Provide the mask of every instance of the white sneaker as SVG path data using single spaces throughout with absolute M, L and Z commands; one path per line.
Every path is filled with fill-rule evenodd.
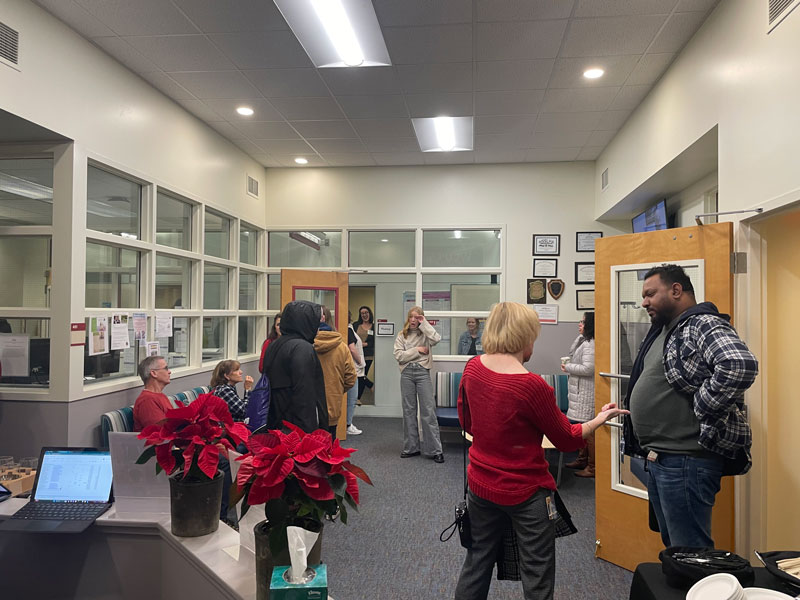
M 362 430 L 359 429 L 355 427 L 356 426 L 352 424 L 347 427 L 346 432 L 349 435 L 358 435 L 362 433 Z

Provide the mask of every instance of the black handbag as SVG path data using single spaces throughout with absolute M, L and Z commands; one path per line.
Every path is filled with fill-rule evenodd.
M 661 551 L 659 555 L 662 565 L 662 571 L 668 584 L 672 587 L 687 590 L 696 582 L 710 575 L 720 573 L 728 573 L 736 577 L 743 587 L 751 586 L 755 578 L 755 573 L 747 560 L 740 556 L 730 552 L 707 548 L 673 546 Z

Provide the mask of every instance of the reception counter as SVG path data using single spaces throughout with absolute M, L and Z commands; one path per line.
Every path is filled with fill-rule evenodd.
M 251 551 L 239 547 L 239 534 L 222 522 L 216 533 L 196 538 L 180 538 L 171 534 L 169 514 L 119 513 L 113 507 L 81 534 L 57 534 L 0 532 L 0 596 L 4 598 L 32 598 L 98 600 L 154 598 L 177 600 L 215 599 L 250 600 L 256 598 L 254 557 Z M 6 518 L 25 504 L 27 500 L 11 499 L 0 503 L 0 519 Z

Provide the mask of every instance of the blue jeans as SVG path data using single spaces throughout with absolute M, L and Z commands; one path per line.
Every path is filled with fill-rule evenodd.
M 352 425 L 353 417 L 358 397 L 359 392 L 358 387 L 358 383 L 350 388 L 347 392 L 347 410 L 346 421 L 348 427 Z
M 660 453 L 655 461 L 645 461 L 650 475 L 648 482 L 648 492 L 659 526 L 663 543 L 666 547 L 675 546 L 713 547 L 714 543 L 711 534 L 711 517 L 716 495 L 719 491 L 723 468 L 723 457 L 697 457 L 686 455 Z

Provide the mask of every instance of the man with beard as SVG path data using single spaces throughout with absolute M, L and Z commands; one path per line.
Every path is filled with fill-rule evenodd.
M 665 546 L 714 547 L 711 535 L 711 513 L 722 475 L 744 474 L 750 467 L 751 431 L 746 419 L 743 396 L 758 374 L 758 362 L 730 324 L 730 316 L 720 313 L 710 301 L 697 304 L 691 282 L 681 266 L 668 264 L 653 268 L 646 273 L 642 291 L 642 304 L 651 318 L 652 326 L 640 348 L 632 369 L 625 403 L 632 413 L 625 420 L 625 454 L 646 456 L 645 467 L 649 471 L 648 492 Z
M 328 413 L 322 368 L 313 345 L 320 323 L 322 306 L 308 301 L 292 301 L 284 307 L 280 324 L 282 335 L 270 343 L 265 354 L 263 366 L 270 383 L 270 404 L 267 420 L 267 429 L 281 429 L 284 421 L 288 421 L 309 433 L 317 429 L 328 430 Z

